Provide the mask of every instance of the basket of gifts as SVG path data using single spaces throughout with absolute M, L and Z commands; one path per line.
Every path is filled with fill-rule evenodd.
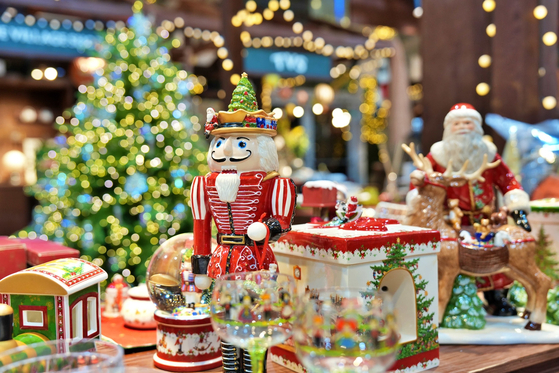
M 460 235 L 459 244 L 459 258 L 460 268 L 465 271 L 477 274 L 488 274 L 497 273 L 508 264 L 509 258 L 509 253 L 508 248 L 504 243 L 501 233 L 506 234 L 505 232 L 501 232 L 497 233 L 490 228 L 488 219 L 482 219 L 481 224 L 474 224 L 475 233 L 473 237 L 468 231 L 462 231 Z

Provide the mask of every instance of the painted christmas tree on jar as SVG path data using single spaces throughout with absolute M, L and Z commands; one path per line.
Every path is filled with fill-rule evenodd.
M 257 102 L 254 89 L 248 78 L 246 73 L 243 73 L 241 78 L 236 88 L 234 89 L 231 102 L 228 107 L 228 111 L 231 112 L 237 111 L 239 109 L 243 109 L 247 111 L 253 112 L 258 110 Z

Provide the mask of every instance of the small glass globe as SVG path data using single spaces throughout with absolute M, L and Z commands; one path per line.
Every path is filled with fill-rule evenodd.
M 188 297 L 196 292 L 193 277 L 191 274 L 191 268 L 190 257 L 192 252 L 193 240 L 193 233 L 185 233 L 173 237 L 163 243 L 154 253 L 147 269 L 146 281 L 148 288 L 150 298 L 159 309 L 164 311 L 171 312 L 176 308 L 186 305 Z

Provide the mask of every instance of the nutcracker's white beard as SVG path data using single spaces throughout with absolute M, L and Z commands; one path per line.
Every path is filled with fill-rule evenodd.
M 240 184 L 240 174 L 236 173 L 221 173 L 217 176 L 216 181 L 216 188 L 218 193 L 219 199 L 223 202 L 234 202 L 236 199 L 238 191 Z
M 452 158 L 452 166 L 454 171 L 459 170 L 467 159 L 469 162 L 466 172 L 471 173 L 478 169 L 482 164 L 484 155 L 488 153 L 489 150 L 487 146 L 484 142 L 481 134 L 475 131 L 472 131 L 466 134 L 452 133 L 449 126 L 444 132 L 443 139 L 443 144 L 445 156 L 447 157 L 446 162 Z M 488 163 L 492 161 L 492 159 L 488 159 Z

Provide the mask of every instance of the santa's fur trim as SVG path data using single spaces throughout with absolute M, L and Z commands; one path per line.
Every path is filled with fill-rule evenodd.
M 507 208 L 511 211 L 518 210 L 523 210 L 527 213 L 531 212 L 530 211 L 530 199 L 528 194 L 524 191 L 520 189 L 514 189 L 504 194 L 504 203 Z
M 445 168 L 448 166 L 449 159 L 445 153 L 443 141 L 439 141 L 432 145 L 430 152 L 437 164 Z M 497 149 L 495 145 L 491 142 L 484 139 L 483 140 L 488 149 L 488 162 L 492 162 L 494 160 L 497 153 Z

